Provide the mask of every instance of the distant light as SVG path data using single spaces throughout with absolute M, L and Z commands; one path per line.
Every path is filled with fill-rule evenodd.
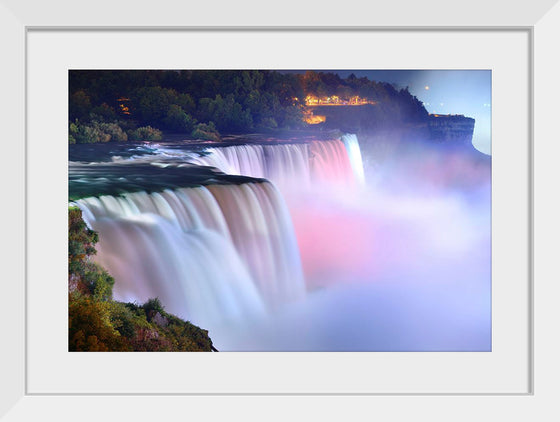
M 445 103 L 440 103 L 440 106 L 443 106 L 444 104 Z
M 423 88 L 425 88 L 425 90 L 429 90 L 431 88 L 427 85 Z

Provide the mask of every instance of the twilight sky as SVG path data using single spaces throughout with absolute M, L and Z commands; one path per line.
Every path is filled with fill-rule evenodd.
M 491 154 L 491 70 L 318 70 L 325 72 L 334 72 L 344 78 L 353 73 L 358 77 L 366 76 L 371 80 L 391 83 L 403 88 L 408 86 L 410 92 L 423 102 L 425 107 L 430 113 L 443 114 L 462 114 L 475 119 L 475 127 L 473 139 L 473 145 L 479 150 L 487 154 Z

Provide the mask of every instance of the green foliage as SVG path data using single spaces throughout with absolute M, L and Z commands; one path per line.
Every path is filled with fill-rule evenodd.
M 83 270 L 80 275 L 81 283 L 87 288 L 87 292 L 97 300 L 106 301 L 112 299 L 112 291 L 114 284 L 114 279 L 100 266 L 94 263 L 88 262 L 83 266 Z
M 112 325 L 120 334 L 122 336 L 129 339 L 134 337 L 138 328 L 150 328 L 150 326 L 147 322 L 145 315 L 141 310 L 131 308 L 126 304 L 119 302 L 110 302 L 110 320 Z
M 93 296 L 96 300 L 106 301 L 111 299 L 114 280 L 102 267 L 90 261 L 88 258 L 96 253 L 95 245 L 98 241 L 98 234 L 94 231 L 88 228 L 82 218 L 81 209 L 72 206 L 69 210 L 68 264 L 69 266 L 69 273 L 76 284 L 76 290 L 87 293 Z
M 130 140 L 137 141 L 158 141 L 162 139 L 162 132 L 159 130 L 150 126 L 146 126 L 144 127 L 140 127 L 134 130 L 129 131 L 128 135 Z
M 163 123 L 171 106 L 175 105 L 179 107 L 188 114 L 195 109 L 195 103 L 192 97 L 186 93 L 178 93 L 176 90 L 159 86 L 145 86 L 143 87 L 137 87 L 134 91 L 132 97 L 132 112 L 135 117 L 145 124 L 154 124 L 159 125 Z
M 88 118 L 92 121 L 107 122 L 113 122 L 117 120 L 117 115 L 113 107 L 109 106 L 107 103 L 103 103 L 100 105 L 92 108 Z
M 303 119 L 303 108 L 300 106 L 290 106 L 285 109 L 285 111 L 282 122 L 284 127 L 290 129 L 297 129 L 301 128 L 305 126 Z
M 97 233 L 89 229 L 82 218 L 81 209 L 70 206 L 69 211 L 69 334 L 69 351 L 213 351 L 212 343 L 207 332 L 173 315 L 167 313 L 158 298 L 149 299 L 144 305 L 111 301 L 114 280 L 102 267 L 90 261 L 91 256 L 96 253 L 95 246 L 98 240 Z
M 151 308 L 152 317 L 147 318 L 144 308 L 149 302 L 142 306 L 111 301 L 101 301 L 92 296 L 85 295 L 79 292 L 71 292 L 69 296 L 69 351 L 210 351 L 214 350 L 207 331 L 200 328 L 175 316 L 166 313 L 162 306 L 160 311 Z M 159 325 L 154 318 L 156 312 L 166 321 L 166 325 Z
M 127 140 L 128 136 L 119 125 L 118 123 L 109 123 L 94 121 L 87 124 L 83 124 L 78 120 L 76 120 L 69 125 L 69 143 L 94 143 L 114 141 L 118 142 Z
M 278 125 L 276 121 L 273 117 L 263 117 L 261 121 L 257 127 L 259 128 L 268 129 L 274 129 L 278 128 Z
M 95 245 L 98 241 L 98 234 L 94 231 L 89 229 L 82 218 L 82 213 L 80 209 L 76 207 L 69 207 L 68 224 L 69 222 L 68 231 L 69 235 L 68 240 L 68 256 L 69 272 L 81 274 L 85 271 L 85 263 L 87 257 L 96 253 Z
M 114 328 L 111 322 L 110 308 L 109 304 L 74 292 L 69 295 L 69 351 L 123 351 L 129 348 L 120 333 Z
M 263 70 L 169 71 L 70 71 L 69 119 L 73 122 L 77 119 L 85 126 L 75 133 L 70 133 L 69 142 L 85 143 L 114 141 L 119 139 L 93 124 L 93 122 L 117 123 L 126 131 L 134 130 L 138 126 L 148 126 L 183 133 L 187 133 L 196 130 L 196 123 L 214 122 L 220 133 L 247 132 L 256 128 L 275 129 L 274 121 L 279 129 L 297 129 L 305 127 L 302 111 L 305 96 L 309 94 L 321 97 L 336 95 L 345 100 L 355 96 L 378 102 L 376 106 L 369 108 L 367 127 L 393 127 L 408 123 L 427 122 L 428 114 L 421 102 L 406 89 L 398 89 L 390 84 L 357 77 L 353 74 L 344 79 L 335 73 L 310 71 L 303 74 L 286 74 L 274 71 Z M 199 138 L 216 137 L 199 133 Z M 133 127 L 125 127 L 123 121 Z M 136 136 L 136 140 L 147 137 Z M 127 106 L 127 112 L 121 106 Z
M 116 142 L 120 142 L 127 141 L 128 139 L 127 133 L 123 131 L 123 129 L 116 123 L 98 123 L 94 125 L 101 131 L 106 134 L 110 136 L 110 141 Z
M 184 111 L 180 105 L 172 104 L 169 108 L 167 115 L 164 120 L 165 127 L 171 130 L 183 133 L 191 133 L 196 123 L 195 119 Z
M 240 103 L 236 102 L 232 93 L 225 98 L 218 94 L 214 99 L 208 98 L 201 98 L 197 111 L 200 120 L 216 122 L 217 128 L 221 131 L 240 132 L 250 130 L 253 126 L 253 119 L 249 109 L 244 109 Z
M 280 116 L 282 112 L 282 107 L 279 98 L 275 95 L 269 92 L 263 92 L 256 90 L 250 92 L 245 101 L 245 105 L 250 111 L 258 126 L 268 127 L 266 121 L 270 122 L 272 120 L 276 121 Z
M 193 138 L 198 139 L 207 140 L 220 141 L 221 139 L 220 135 L 213 122 L 209 122 L 208 124 L 200 123 L 196 125 L 191 135 Z
M 150 87 L 141 87 L 136 90 L 133 96 L 133 114 L 139 119 L 144 122 L 154 123 L 161 122 L 165 116 L 170 105 L 172 95 L 172 91 L 158 86 L 154 86 Z
M 158 312 L 162 315 L 164 313 L 164 309 L 159 299 L 160 298 L 155 297 L 157 298 L 149 299 L 142 307 L 146 313 L 147 316 L 151 319 L 151 318 L 154 314 Z
M 97 123 L 91 124 L 81 124 L 77 119 L 74 123 L 70 124 L 70 128 L 69 131 L 71 136 L 75 139 L 77 143 L 92 143 L 107 142 L 111 140 L 111 134 L 105 133 Z
M 78 119 L 82 119 L 88 115 L 90 111 L 92 106 L 90 97 L 85 90 L 80 89 L 72 93 L 69 98 L 69 116 L 70 120 Z

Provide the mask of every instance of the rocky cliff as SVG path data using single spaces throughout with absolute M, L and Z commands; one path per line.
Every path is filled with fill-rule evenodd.
M 358 106 L 321 106 L 309 107 L 309 111 L 322 122 L 316 126 L 327 129 L 338 129 L 344 132 L 355 133 L 378 133 L 382 131 L 391 131 L 408 132 L 408 137 L 413 138 L 418 141 L 429 141 L 437 143 L 445 143 L 451 146 L 472 145 L 472 140 L 475 122 L 472 118 L 461 115 L 415 114 L 411 115 L 401 110 L 388 110 L 378 105 L 368 105 Z
M 445 115 L 431 114 L 428 119 L 428 124 L 430 140 L 437 142 L 448 142 L 456 144 L 471 145 L 475 122 L 473 118 L 466 117 L 462 115 Z

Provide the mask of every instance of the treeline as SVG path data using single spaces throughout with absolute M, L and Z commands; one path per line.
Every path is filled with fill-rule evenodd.
M 306 127 L 304 120 L 305 99 L 306 95 L 350 97 L 355 96 L 378 102 L 384 119 L 392 122 L 419 121 L 426 118 L 427 113 L 422 104 L 405 89 L 399 90 L 389 84 L 372 81 L 351 75 L 344 80 L 336 74 L 310 71 L 302 74 L 263 70 L 163 71 L 74 70 L 69 72 L 69 109 L 70 141 L 79 143 L 136 140 L 161 140 L 162 131 L 181 133 L 197 138 L 218 140 L 221 133 L 246 133 L 252 131 L 280 129 L 297 129 Z
M 89 229 L 84 222 L 79 208 L 71 207 L 69 211 L 69 251 L 68 255 L 69 275 L 69 351 L 215 351 L 207 331 L 166 312 L 159 300 L 154 298 L 142 305 L 112 301 L 112 293 L 114 279 L 101 267 L 90 260 L 96 252 L 95 245 L 98 241 L 97 233 Z

